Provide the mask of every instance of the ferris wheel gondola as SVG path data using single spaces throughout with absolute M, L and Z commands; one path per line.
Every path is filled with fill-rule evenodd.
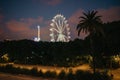
M 60 14 L 57 15 L 52 19 L 52 23 L 50 25 L 50 30 L 51 34 L 50 32 L 51 41 L 54 42 L 69 42 L 70 38 L 71 38 L 70 35 L 70 30 L 68 22 L 64 16 Z

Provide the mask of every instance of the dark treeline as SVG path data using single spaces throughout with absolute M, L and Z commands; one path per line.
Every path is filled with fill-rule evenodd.
M 0 71 L 3 72 L 7 73 L 18 74 L 18 75 L 21 74 L 30 75 L 39 77 L 48 78 L 46 79 L 50 78 L 50 80 L 53 80 L 54 77 L 54 80 L 91 80 L 89 79 L 96 80 L 113 80 L 113 77 L 108 75 L 107 73 L 103 71 L 104 72 L 97 72 L 94 74 L 88 71 L 86 71 L 78 70 L 74 72 L 70 69 L 69 69 L 67 74 L 65 70 L 63 70 L 58 74 L 54 71 L 50 72 L 52 71 L 48 71 L 44 72 L 42 70 L 38 71 L 39 70 L 35 67 L 34 67 L 31 69 L 19 68 L 18 66 L 17 68 L 12 65 L 8 65 L 4 66 L 0 66 Z
M 74 41 L 70 41 L 69 43 L 63 42 L 45 42 L 39 41 L 41 42 L 36 42 L 29 40 L 25 40 L 11 41 L 7 41 L 1 42 L 0 49 L 1 49 L 0 51 L 1 55 L 6 54 L 6 52 L 9 56 L 10 60 L 15 62 L 17 63 L 21 63 L 36 64 L 40 64 L 47 65 L 45 64 L 49 65 L 54 64 L 54 65 L 60 63 L 64 63 L 64 65 L 68 63 L 68 61 L 73 61 L 76 57 L 77 56 L 82 55 L 83 51 L 84 51 L 83 48 L 84 41 L 82 40 L 77 40 L 77 39 Z
M 113 22 L 104 24 L 103 26 L 104 30 L 106 36 L 105 37 L 107 45 L 107 53 L 110 54 L 116 54 L 117 52 L 117 55 L 120 51 L 120 21 L 115 21 Z
M 19 40 L 7 41 L 9 40 L 1 41 L 0 44 L 0 57 L 4 55 L 4 54 L 8 54 L 9 58 L 9 61 L 16 62 L 14 63 L 35 64 L 49 65 L 60 66 L 73 66 L 78 65 L 84 62 L 86 62 L 86 59 L 83 59 L 85 58 L 80 56 L 91 55 L 89 52 L 90 48 L 89 40 L 89 36 L 84 40 L 76 39 L 67 43 L 65 42 L 46 42 L 42 41 L 38 42 L 35 42 L 31 40 Z M 107 23 L 103 24 L 103 28 L 105 35 L 105 37 L 104 38 L 99 36 L 94 38 L 94 47 L 96 55 L 108 56 L 115 55 L 120 53 L 120 36 L 119 38 L 120 32 L 120 21 L 116 21 L 116 22 Z M 81 59 L 83 62 L 80 63 Z

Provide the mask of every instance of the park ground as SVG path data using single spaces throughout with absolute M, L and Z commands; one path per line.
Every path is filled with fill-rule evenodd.
M 57 71 L 55 72 L 60 73 L 61 70 L 65 70 L 67 72 L 70 70 L 68 69 L 72 69 L 74 73 L 76 70 L 83 70 L 92 71 L 92 70 L 88 64 L 85 64 L 80 66 L 67 68 L 63 67 L 57 67 L 47 66 L 33 65 L 26 65 L 14 64 L 13 63 L 14 67 L 19 67 L 29 69 L 33 69 L 31 68 L 35 67 L 39 70 L 43 70 L 41 71 L 45 72 L 49 70 L 50 71 Z M 56 79 L 44 79 L 40 77 L 36 77 L 25 75 L 20 75 L 22 74 L 16 75 L 5 73 L 0 73 L 0 80 L 58 80 Z M 113 75 L 113 80 L 120 80 L 120 68 L 116 69 L 113 69 L 109 70 L 109 74 L 113 74 L 114 76 Z M 2 66 L 7 65 L 5 64 L 0 64 Z

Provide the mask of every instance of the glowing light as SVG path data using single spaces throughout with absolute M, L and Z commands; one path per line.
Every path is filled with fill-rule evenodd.
M 40 40 L 40 26 L 38 24 L 37 28 L 38 30 L 37 35 L 38 36 L 34 38 L 34 41 L 39 42 Z
M 64 42 L 68 42 L 70 38 L 70 31 L 69 33 L 70 29 L 68 26 L 70 25 L 67 24 L 67 20 L 64 19 L 66 19 L 63 15 L 59 14 L 57 14 L 54 18 L 53 16 L 52 23 L 50 24 L 51 28 L 49 30 L 51 31 L 50 38 L 51 36 L 51 41 L 54 42 L 60 42 L 58 41 Z

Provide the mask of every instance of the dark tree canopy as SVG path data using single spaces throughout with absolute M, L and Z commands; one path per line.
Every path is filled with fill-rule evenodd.
M 103 33 L 103 31 L 101 29 L 102 22 L 100 18 L 102 16 L 98 16 L 97 13 L 99 12 L 95 11 L 89 11 L 86 13 L 83 12 L 83 16 L 79 17 L 80 20 L 77 26 L 78 33 L 78 37 L 81 31 L 82 31 L 86 33 L 88 33 L 89 31 L 90 35 L 101 33 Z

